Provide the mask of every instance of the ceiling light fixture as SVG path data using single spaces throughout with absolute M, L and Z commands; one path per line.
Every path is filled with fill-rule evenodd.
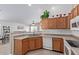
M 52 10 L 56 9 L 54 8 L 56 7 L 52 7 Z
M 31 6 L 31 4 L 28 4 L 28 6 Z

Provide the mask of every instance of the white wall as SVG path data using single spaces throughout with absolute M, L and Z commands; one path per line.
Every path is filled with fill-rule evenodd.
M 0 21 L 0 25 L 3 26 L 10 26 L 11 31 L 10 29 L 11 33 L 15 31 L 26 31 L 27 26 L 23 24 L 17 23 L 4 22 Z M 17 26 L 23 26 L 25 28 L 21 29 L 17 29 Z M 1 27 L 0 26 L 0 28 L 1 28 Z
M 47 30 L 41 30 L 43 34 L 64 34 L 71 35 L 71 31 L 68 29 L 49 29 Z

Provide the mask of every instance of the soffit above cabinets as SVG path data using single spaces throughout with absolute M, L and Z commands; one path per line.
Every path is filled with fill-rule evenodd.
M 70 12 L 75 5 L 73 4 L 37 4 L 39 5 L 35 4 L 30 6 L 26 4 L 6 4 L 8 5 L 4 4 L 0 4 L 0 21 L 11 22 L 17 22 L 22 23 L 28 25 L 26 24 L 31 24 L 33 19 L 35 22 L 39 22 L 40 20 L 40 16 L 45 9 L 46 11 L 46 9 L 50 11 L 50 17 L 53 15 L 61 14 L 62 12 L 62 14 L 66 13 L 66 14 Z

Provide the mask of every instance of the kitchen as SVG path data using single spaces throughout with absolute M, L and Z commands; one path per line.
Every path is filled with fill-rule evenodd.
M 79 38 L 78 34 L 79 34 L 78 28 L 79 24 L 78 25 L 79 11 L 79 5 L 73 4 L 68 5 L 70 4 L 55 4 L 57 5 L 53 4 L 44 4 L 30 5 L 30 6 L 26 4 L 20 5 L 22 4 L 17 5 L 17 4 L 14 5 L 0 5 L 0 11 L 2 15 L 1 17 L 0 15 L 1 33 L 2 31 L 1 36 L 1 46 L 6 46 L 2 48 L 4 49 L 2 49 L 0 54 L 4 54 L 5 56 L 5 54 L 9 55 L 7 54 L 16 55 L 24 55 L 24 54 L 28 55 L 30 51 L 31 52 L 32 52 L 36 50 L 40 50 L 40 48 L 42 52 L 41 54 L 39 51 L 34 53 L 38 54 L 42 55 L 46 54 L 51 55 L 65 55 L 63 54 L 68 55 L 75 55 L 79 54 L 78 51 L 79 48 L 73 47 L 70 46 L 68 41 L 68 40 L 72 41 L 76 41 L 77 44 Z M 48 13 L 49 15 L 49 17 L 45 18 L 43 13 Z M 5 34 L 6 34 L 9 33 L 10 35 L 8 39 L 6 39 Z M 4 26 L 7 30 L 8 28 L 7 33 L 4 31 L 6 29 L 2 28 Z M 47 51 L 51 51 L 53 53 L 47 53 L 45 52 Z M 10 26 L 10 28 L 9 28 L 5 26 Z M 46 50 L 44 53 L 42 50 Z M 41 19 L 40 17 L 41 15 Z M 8 40 L 9 38 L 9 42 Z

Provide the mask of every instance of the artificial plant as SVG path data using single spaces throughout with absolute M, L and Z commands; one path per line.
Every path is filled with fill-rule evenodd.
M 41 16 L 42 19 L 45 19 L 49 17 L 49 11 L 45 10 Z

